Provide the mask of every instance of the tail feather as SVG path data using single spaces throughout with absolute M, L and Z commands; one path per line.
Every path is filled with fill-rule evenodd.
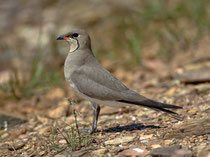
M 154 110 L 162 111 L 168 114 L 172 117 L 178 120 L 183 120 L 183 118 L 178 114 L 172 111 L 165 109 L 166 108 L 176 109 L 180 109 L 183 107 L 167 104 L 158 102 L 148 99 L 145 100 L 140 102 L 136 102 L 124 100 L 119 100 L 119 102 L 131 104 L 138 105 L 150 108 Z
M 170 116 L 178 120 L 182 121 L 183 119 L 183 117 L 182 117 L 178 114 L 172 111 L 162 108 L 150 108 L 152 109 L 165 112 L 166 113 Z

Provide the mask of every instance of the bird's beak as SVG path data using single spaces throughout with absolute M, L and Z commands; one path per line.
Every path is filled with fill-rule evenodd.
M 63 40 L 64 38 L 64 36 L 62 35 L 60 36 L 59 36 L 55 39 L 58 40 Z
M 65 35 L 60 35 L 62 36 L 59 36 L 55 39 L 58 40 L 69 40 L 69 38 L 64 36 Z

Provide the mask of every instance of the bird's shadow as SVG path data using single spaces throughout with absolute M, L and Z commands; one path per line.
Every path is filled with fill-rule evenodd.
M 135 123 L 137 124 L 133 124 L 121 126 L 113 127 L 103 130 L 103 132 L 115 132 L 130 131 L 137 130 L 141 130 L 149 128 L 156 129 L 161 128 L 163 127 L 152 125 L 144 125 L 140 123 Z

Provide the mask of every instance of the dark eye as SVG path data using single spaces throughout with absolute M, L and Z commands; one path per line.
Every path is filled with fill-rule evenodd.
M 79 35 L 78 33 L 75 33 L 71 36 L 76 37 L 80 36 Z

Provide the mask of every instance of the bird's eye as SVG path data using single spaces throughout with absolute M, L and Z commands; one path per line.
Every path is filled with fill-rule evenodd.
M 79 35 L 78 33 L 75 33 L 71 36 L 76 37 L 80 36 Z

